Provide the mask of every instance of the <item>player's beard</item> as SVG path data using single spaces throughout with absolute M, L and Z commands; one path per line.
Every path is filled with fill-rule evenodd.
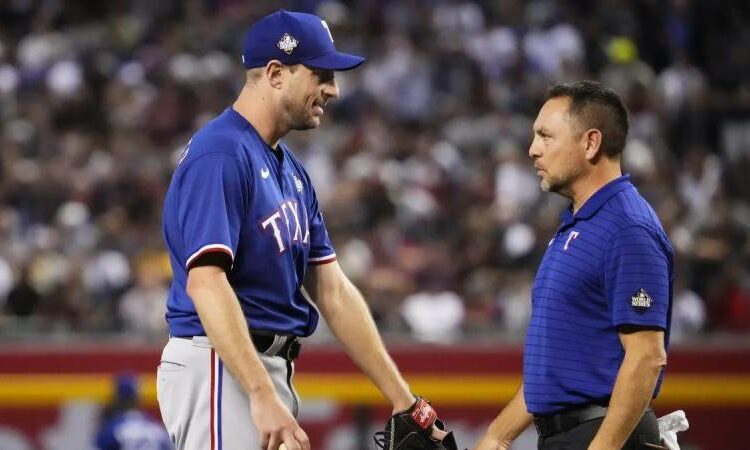
M 570 176 L 565 175 L 561 176 L 559 175 L 555 176 L 549 173 L 550 172 L 545 172 L 544 176 L 541 177 L 540 181 L 540 185 L 541 189 L 545 192 L 550 192 L 557 193 L 567 185 L 570 181 Z
M 545 171 L 545 176 L 542 177 L 540 181 L 540 187 L 545 192 L 550 192 L 559 194 L 569 198 L 570 186 L 580 177 L 583 172 L 580 168 L 574 167 L 567 168 L 567 170 L 563 169 L 561 174 L 553 175 Z
M 548 178 L 542 178 L 540 181 L 540 188 L 545 192 L 557 192 L 558 186 L 552 179 Z
M 319 118 L 313 115 L 311 108 L 307 101 L 302 101 L 286 97 L 282 103 L 285 112 L 287 125 L 290 130 L 307 130 L 316 128 L 320 122 Z

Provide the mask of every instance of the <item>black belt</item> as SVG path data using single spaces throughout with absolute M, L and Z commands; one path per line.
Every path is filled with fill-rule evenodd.
M 252 341 L 257 351 L 268 356 L 279 356 L 291 362 L 299 356 L 301 349 L 301 344 L 296 336 L 287 336 L 272 334 L 264 332 L 251 332 Z M 194 336 L 172 336 L 182 339 L 192 339 Z
M 599 405 L 592 404 L 587 406 L 578 407 L 558 413 L 549 415 L 534 415 L 534 423 L 540 437 L 547 437 L 570 430 L 583 423 L 592 420 L 604 417 L 607 412 L 607 408 Z
M 252 340 L 257 351 L 270 356 L 279 356 L 291 362 L 299 356 L 301 348 L 301 344 L 296 336 L 285 336 L 270 334 L 251 333 Z

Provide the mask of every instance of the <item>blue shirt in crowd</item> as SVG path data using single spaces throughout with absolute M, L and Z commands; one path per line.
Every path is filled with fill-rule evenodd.
M 164 427 L 147 415 L 137 410 L 127 410 L 112 417 L 103 424 L 96 437 L 96 450 L 172 450 L 173 446 Z

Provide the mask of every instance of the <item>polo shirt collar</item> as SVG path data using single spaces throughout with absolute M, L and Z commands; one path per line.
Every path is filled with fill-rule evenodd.
M 567 224 L 579 219 L 586 219 L 591 217 L 607 201 L 613 196 L 624 189 L 632 186 L 629 174 L 625 174 L 606 184 L 597 191 L 589 198 L 575 215 L 572 212 L 572 204 L 562 213 L 561 218 L 563 223 Z

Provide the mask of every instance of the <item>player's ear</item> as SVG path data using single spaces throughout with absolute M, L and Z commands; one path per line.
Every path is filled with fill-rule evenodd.
M 270 86 L 275 89 L 280 89 L 283 84 L 284 78 L 284 74 L 283 65 L 280 61 L 276 60 L 269 61 L 265 67 L 265 77 Z
M 582 133 L 581 139 L 587 161 L 594 161 L 598 157 L 602 150 L 602 132 L 598 129 L 593 128 L 587 130 Z

